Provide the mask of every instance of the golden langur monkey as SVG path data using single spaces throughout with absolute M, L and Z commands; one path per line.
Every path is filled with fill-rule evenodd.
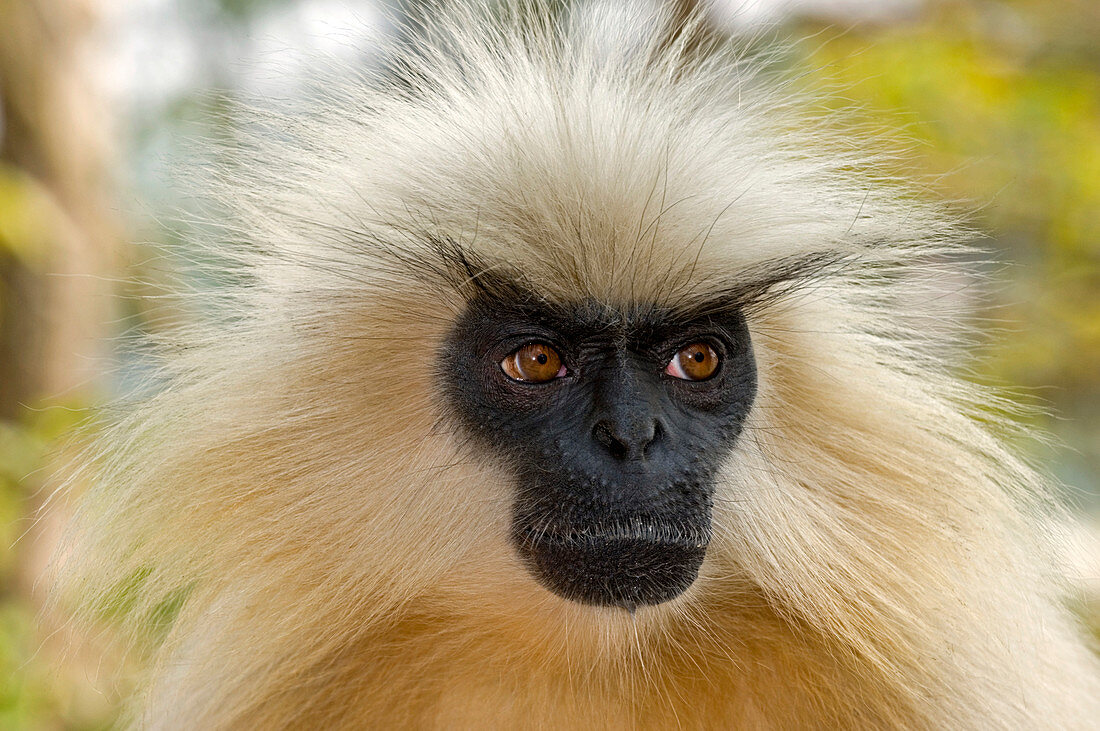
M 312 113 L 256 115 L 217 174 L 213 195 L 234 211 L 214 252 L 231 270 L 234 286 L 212 294 L 213 315 L 161 347 L 161 387 L 105 431 L 83 475 L 89 480 L 59 570 L 90 611 L 115 603 L 138 629 L 160 621 L 163 636 L 149 651 L 128 722 L 149 729 L 405 728 L 688 729 L 1086 729 L 1100 726 L 1100 669 L 1067 609 L 1042 528 L 1054 507 L 1042 479 L 1004 445 L 993 395 L 952 375 L 941 312 L 925 318 L 911 291 L 963 251 L 967 234 L 951 216 L 879 174 L 860 142 L 807 115 L 748 60 L 686 32 L 647 42 L 625 28 L 575 24 L 535 3 L 512 0 L 486 10 L 464 1 L 426 19 L 382 74 L 319 82 Z

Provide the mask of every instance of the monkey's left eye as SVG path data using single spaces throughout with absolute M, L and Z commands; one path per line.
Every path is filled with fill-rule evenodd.
M 565 375 L 566 371 L 560 356 L 553 348 L 546 344 L 537 342 L 525 345 L 514 352 L 501 361 L 500 366 L 506 375 L 516 381 L 535 383 L 544 383 Z
M 703 342 L 697 342 L 680 349 L 664 369 L 666 373 L 682 380 L 697 381 L 704 380 L 714 375 L 718 368 L 719 362 L 719 357 L 714 348 Z

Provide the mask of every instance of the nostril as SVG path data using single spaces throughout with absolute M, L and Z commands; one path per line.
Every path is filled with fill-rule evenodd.
M 611 443 L 608 446 L 611 455 L 617 459 L 623 459 L 627 457 L 629 453 L 629 447 L 617 439 L 613 439 Z
M 612 425 L 606 421 L 598 421 L 593 429 L 593 435 L 596 441 L 607 449 L 612 456 L 618 459 L 623 459 L 628 455 L 629 451 L 628 445 L 618 438 Z
M 647 458 L 650 448 L 662 438 L 663 431 L 659 422 L 655 420 L 649 429 L 636 429 L 631 432 L 618 430 L 612 422 L 603 419 L 593 426 L 593 437 L 601 445 L 616 459 L 639 458 Z

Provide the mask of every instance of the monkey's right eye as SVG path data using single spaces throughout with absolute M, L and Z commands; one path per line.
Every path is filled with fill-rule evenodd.
M 517 381 L 532 383 L 544 383 L 565 375 L 566 371 L 559 354 L 551 347 L 544 343 L 529 343 L 509 355 L 501 361 L 500 365 L 505 374 L 510 378 Z

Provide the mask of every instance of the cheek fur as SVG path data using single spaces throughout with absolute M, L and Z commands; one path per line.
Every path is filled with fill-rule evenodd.
M 658 11 L 603 18 L 586 3 L 581 24 L 556 11 L 581 3 L 431 2 L 378 73 L 319 73 L 307 114 L 249 112 L 228 158 L 198 176 L 231 217 L 195 251 L 195 262 L 234 262 L 194 312 L 210 320 L 156 339 L 156 395 L 102 414 L 119 420 L 96 433 L 72 483 L 79 506 L 59 555 L 59 608 L 72 596 L 95 633 L 117 622 L 131 632 L 146 668 L 126 718 L 149 728 L 732 728 L 1093 729 L 1100 714 L 1100 666 L 1062 597 L 1050 540 L 1055 490 L 998 436 L 1012 431 L 988 405 L 1000 397 L 957 375 L 937 332 L 970 329 L 969 312 L 916 313 L 913 302 L 945 302 L 943 287 L 973 255 L 957 217 L 896 180 L 896 158 L 874 159 L 878 143 L 811 113 L 755 45 L 696 43 L 695 26 Z M 501 382 L 498 363 L 518 346 L 508 335 L 559 340 L 571 372 L 542 390 Z M 746 359 L 713 383 L 695 385 L 662 374 L 672 353 L 701 334 L 731 346 L 726 363 Z M 914 282 L 930 282 L 934 297 L 911 298 Z

